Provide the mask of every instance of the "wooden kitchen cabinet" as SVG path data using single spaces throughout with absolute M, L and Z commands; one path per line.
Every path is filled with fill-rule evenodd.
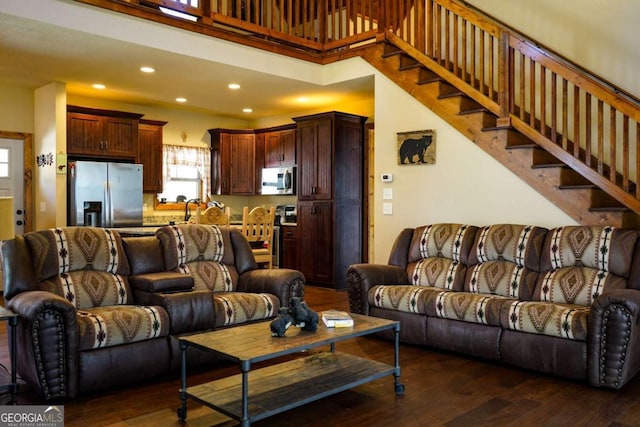
M 255 135 L 253 130 L 238 130 L 210 129 L 212 154 L 211 161 L 211 176 L 212 194 L 229 195 L 256 195 L 256 170 Z
M 168 122 L 142 119 L 139 121 L 138 138 L 138 150 L 137 163 L 143 164 L 143 192 L 148 193 L 162 193 L 163 189 L 163 126 Z
M 95 109 L 68 105 L 67 110 L 67 154 L 73 157 L 135 160 L 138 153 L 138 133 L 139 119 L 144 115 L 140 114 L 108 110 Z
M 292 166 L 296 164 L 296 129 L 294 124 L 270 129 L 265 134 L 264 161 L 264 167 L 271 167 Z
M 298 200 L 330 200 L 332 196 L 332 149 L 333 145 L 332 130 L 333 119 L 328 118 L 313 120 L 303 120 L 299 122 L 297 132 L 298 136 L 297 153 L 298 167 L 297 172 Z
M 298 267 L 309 283 L 341 289 L 346 288 L 346 278 L 348 267 L 352 264 L 363 262 L 364 233 L 364 125 L 366 117 L 336 112 L 293 118 L 297 125 L 297 167 L 298 189 L 297 218 L 297 241 Z
M 282 243 L 282 247 L 281 251 L 282 257 L 280 261 L 280 268 L 288 268 L 298 270 L 297 253 L 297 226 L 281 226 Z
M 332 201 L 312 201 L 310 202 L 298 202 L 297 209 L 297 224 L 299 236 L 299 241 L 297 246 L 298 268 L 304 274 L 306 281 L 327 286 L 332 286 L 334 279 L 334 250 Z

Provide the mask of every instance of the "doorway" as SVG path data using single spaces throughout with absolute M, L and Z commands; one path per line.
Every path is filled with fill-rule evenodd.
M 14 196 L 14 216 L 13 221 L 16 234 L 22 234 L 33 230 L 34 219 L 33 200 L 33 167 L 34 161 L 32 139 L 32 134 L 0 131 L 0 196 Z

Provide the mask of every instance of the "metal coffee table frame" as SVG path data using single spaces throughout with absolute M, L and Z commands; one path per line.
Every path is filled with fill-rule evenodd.
M 181 360 L 181 387 L 179 393 L 181 404 L 177 411 L 178 418 L 184 421 L 187 416 L 186 402 L 189 398 L 239 421 L 242 426 L 247 426 L 254 422 L 377 379 L 390 375 L 394 375 L 394 393 L 399 396 L 404 394 L 405 388 L 400 382 L 399 347 L 400 322 L 354 314 L 354 328 L 327 328 L 320 323 L 317 332 L 293 331 L 294 335 L 281 338 L 270 336 L 269 321 L 187 336 L 180 338 Z M 239 363 L 241 373 L 195 386 L 187 387 L 187 350 L 190 346 L 216 354 L 226 359 Z M 335 351 L 337 342 L 388 330 L 392 330 L 394 334 L 394 366 L 369 359 Z M 279 357 L 298 353 L 329 344 L 330 351 L 319 352 L 272 365 L 251 370 L 253 364 Z

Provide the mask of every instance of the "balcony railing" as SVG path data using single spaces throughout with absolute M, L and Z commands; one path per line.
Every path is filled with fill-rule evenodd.
M 357 48 L 377 40 L 389 40 L 495 114 L 499 124 L 512 126 L 619 201 L 640 215 L 640 186 L 635 185 L 640 174 L 640 100 L 523 36 L 458 0 L 93 0 L 75 0 L 226 38 L 259 47 L 259 43 L 274 42 L 291 50 L 279 52 L 318 62 L 326 62 L 357 54 Z M 156 12 L 160 6 L 183 12 L 195 18 L 197 22 L 192 24 L 174 18 L 170 20 Z

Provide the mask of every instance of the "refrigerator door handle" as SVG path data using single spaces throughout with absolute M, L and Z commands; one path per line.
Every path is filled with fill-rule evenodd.
M 105 213 L 105 217 L 106 221 L 105 223 L 105 227 L 113 227 L 112 220 L 113 222 L 113 213 L 112 208 L 113 210 L 112 200 L 111 185 L 110 181 L 106 181 L 105 186 L 105 196 L 106 206 L 104 207 Z

